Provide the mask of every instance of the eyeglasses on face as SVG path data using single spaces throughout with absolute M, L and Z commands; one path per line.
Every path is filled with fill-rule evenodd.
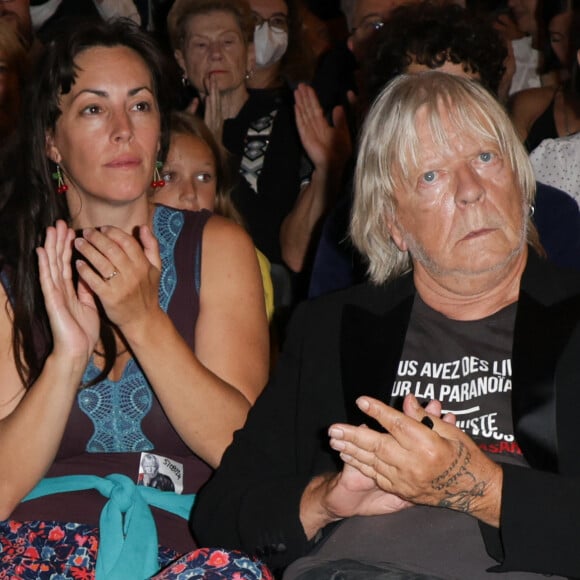
M 256 27 L 261 27 L 265 22 L 271 28 L 284 31 L 288 31 L 288 18 L 286 14 L 280 13 L 276 13 L 267 18 L 262 17 L 259 13 L 253 12 L 254 21 Z

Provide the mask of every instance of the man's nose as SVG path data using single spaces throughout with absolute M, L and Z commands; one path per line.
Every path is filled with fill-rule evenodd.
M 468 162 L 460 166 L 456 172 L 456 203 L 461 206 L 466 206 L 470 204 L 475 203 L 485 196 L 485 189 L 481 179 L 478 174 Z

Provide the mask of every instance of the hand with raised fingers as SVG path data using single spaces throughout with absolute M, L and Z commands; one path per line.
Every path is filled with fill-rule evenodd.
M 44 246 L 37 248 L 40 283 L 51 328 L 53 340 L 53 354 L 84 358 L 87 363 L 98 339 L 100 326 L 99 316 L 92 293 L 82 280 L 74 287 L 72 273 L 72 246 L 75 234 L 64 221 L 58 220 L 54 227 L 47 228 Z
M 161 261 L 157 241 L 148 226 L 142 225 L 138 230 L 138 239 L 116 227 L 108 226 L 83 230 L 83 237 L 75 239 L 75 246 L 84 258 L 77 266 L 81 278 L 99 298 L 107 316 L 125 335 L 129 326 L 137 327 L 159 309 L 158 294 L 161 266 Z
M 388 433 L 380 433 L 371 429 L 342 424 L 332 425 L 329 431 L 332 447 L 339 452 L 344 462 L 354 467 L 376 482 L 379 488 L 414 503 L 448 508 L 469 513 L 492 525 L 498 525 L 501 495 L 502 471 L 499 465 L 490 460 L 468 436 L 452 424 L 452 416 L 446 420 L 429 414 L 419 404 L 414 396 L 407 395 L 404 405 L 404 414 L 377 400 L 363 396 L 356 401 L 359 408 L 382 425 Z
M 352 144 L 345 113 L 342 107 L 335 107 L 332 114 L 333 124 L 329 123 L 325 116 L 314 89 L 306 84 L 300 84 L 294 92 L 295 100 L 295 114 L 297 126 L 303 147 L 316 168 L 324 169 L 335 168 L 342 169 L 352 152 Z

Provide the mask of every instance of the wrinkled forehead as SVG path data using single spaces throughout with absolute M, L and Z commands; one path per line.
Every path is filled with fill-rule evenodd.
M 472 104 L 468 107 L 459 102 L 453 102 L 450 98 L 440 97 L 435 101 L 422 104 L 412 117 L 407 131 L 401 126 L 402 141 L 398 144 L 401 162 L 398 173 L 406 180 L 412 173 L 423 166 L 425 162 L 440 155 L 444 152 L 472 147 L 478 145 L 496 148 L 503 153 L 504 145 L 501 139 L 498 128 L 490 117 L 483 110 L 479 109 Z

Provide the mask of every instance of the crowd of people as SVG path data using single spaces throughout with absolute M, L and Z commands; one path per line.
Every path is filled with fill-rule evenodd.
M 0 0 L 0 462 L 0 577 L 16 580 L 176 580 L 194 578 L 313 580 L 331 578 L 485 579 L 580 578 L 580 469 L 575 401 L 580 369 L 580 3 L 576 1 L 345 0 L 334 10 L 317 0 L 81 0 Z

